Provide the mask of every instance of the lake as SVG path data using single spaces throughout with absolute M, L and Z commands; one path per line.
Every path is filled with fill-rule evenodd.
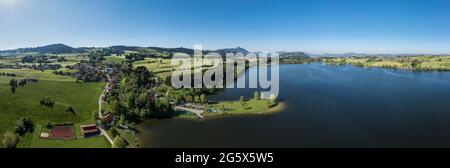
M 440 72 L 417 72 L 376 68 L 363 68 L 346 65 L 338 66 L 315 63 L 298 65 L 280 65 L 280 98 L 286 107 L 279 113 L 268 115 L 238 116 L 208 119 L 202 121 L 179 119 L 153 120 L 145 122 L 137 127 L 141 130 L 138 135 L 143 147 L 279 147 L 283 148 L 288 147 L 450 147 L 450 73 Z M 241 95 L 251 98 L 255 89 L 227 89 L 223 92 L 210 98 L 214 100 L 238 100 Z

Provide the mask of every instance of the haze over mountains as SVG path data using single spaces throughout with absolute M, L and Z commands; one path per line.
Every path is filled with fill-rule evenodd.
M 116 52 L 130 51 L 134 51 L 143 53 L 148 52 L 175 53 L 179 52 L 193 55 L 194 50 L 190 48 L 178 47 L 180 48 L 149 47 L 129 46 L 121 45 L 106 47 L 80 47 L 76 48 L 63 44 L 52 44 L 49 45 L 37 47 L 21 48 L 9 50 L 0 50 L 0 56 L 10 56 L 24 54 L 40 53 L 41 54 L 60 54 L 81 53 L 85 53 L 90 52 L 95 49 L 105 49 L 112 50 Z M 309 57 L 365 57 L 369 56 L 382 57 L 410 56 L 423 55 L 437 55 L 435 54 L 407 54 L 409 53 L 402 54 L 376 54 L 354 53 L 353 52 L 340 54 L 327 53 L 325 54 L 319 54 L 307 53 L 299 51 L 279 51 L 279 52 L 281 58 L 292 57 L 308 58 Z M 241 53 L 246 54 L 251 52 L 241 47 L 237 47 L 235 48 L 227 48 L 215 50 L 205 50 L 203 53 L 216 52 L 224 56 L 227 53 Z

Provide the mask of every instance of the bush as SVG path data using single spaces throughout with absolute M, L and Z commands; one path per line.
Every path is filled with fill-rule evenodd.
M 65 110 L 68 112 L 75 114 L 75 111 L 72 106 L 70 106 Z
M 54 125 L 54 124 L 48 121 L 44 124 L 45 128 L 50 129 L 52 129 Z
M 115 148 L 125 148 L 127 147 L 127 143 L 126 143 L 125 139 L 120 136 L 116 136 L 113 141 L 112 147 Z
M 53 107 L 55 103 L 54 101 L 47 97 L 40 100 L 40 105 L 42 106 Z
M 110 129 L 109 132 L 109 133 L 113 139 L 117 136 L 119 135 L 119 134 L 116 128 L 115 129 L 114 127 Z
M 6 148 L 15 148 L 17 144 L 19 139 L 18 138 L 16 135 L 10 132 L 6 132 L 3 136 L 3 143 Z
M 254 94 L 254 99 L 256 100 L 260 100 L 261 98 L 260 94 L 257 90 Z

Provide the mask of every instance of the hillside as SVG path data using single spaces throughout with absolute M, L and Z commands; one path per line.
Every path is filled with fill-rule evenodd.
M 84 51 L 80 49 L 76 49 L 66 45 L 62 44 L 50 44 L 52 45 L 41 46 L 43 47 L 27 48 L 22 48 L 10 50 L 6 50 L 0 51 L 0 54 L 5 55 L 19 54 L 26 53 L 34 53 L 51 54 L 55 54 L 74 53 L 82 52 Z
M 304 58 L 309 58 L 309 56 L 303 52 L 288 52 L 280 51 L 282 52 L 278 52 L 281 59 L 282 58 L 295 58 L 299 59 Z

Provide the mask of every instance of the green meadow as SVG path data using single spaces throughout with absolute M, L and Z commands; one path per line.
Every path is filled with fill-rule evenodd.
M 172 66 L 171 63 L 171 59 L 160 59 L 150 58 L 146 58 L 146 59 L 139 61 L 134 62 L 133 65 L 134 67 L 143 66 L 157 75 L 162 78 L 164 78 L 171 75 L 172 71 L 176 69 L 179 66 Z
M 260 100 L 251 99 L 247 100 L 243 101 L 245 102 L 235 101 L 228 101 L 209 104 L 208 107 L 209 109 L 220 110 L 224 112 L 205 112 L 204 115 L 206 116 L 225 115 L 229 115 L 250 114 L 262 114 L 266 113 L 275 112 L 279 106 L 271 107 L 269 107 L 268 102 L 268 100 Z
M 22 137 L 17 147 L 20 148 L 109 148 L 111 147 L 108 141 L 102 136 L 98 136 L 89 138 L 85 138 L 81 137 L 81 132 L 77 123 L 74 128 L 76 133 L 76 140 L 55 140 L 43 139 L 39 137 L 43 126 L 39 125 L 35 126 L 35 130 L 33 133 L 29 133 Z
M 124 56 L 120 56 L 113 55 L 104 57 L 105 58 L 105 62 L 121 63 L 121 62 L 126 60 Z
M 181 64 L 177 65 L 172 65 L 171 59 L 150 58 L 146 58 L 143 60 L 134 62 L 132 67 L 136 67 L 141 66 L 145 67 L 150 71 L 154 73 L 158 76 L 164 79 L 167 77 L 171 76 L 172 72 L 176 70 L 181 66 Z M 210 69 L 214 67 L 212 63 L 204 62 L 200 63 L 202 64 L 203 70 Z M 191 66 L 192 68 L 196 67 L 194 65 L 194 61 L 192 58 L 190 61 L 192 65 Z M 192 71 L 192 70 L 188 68 L 184 71 Z M 196 66 L 199 67 L 201 66 Z
M 25 69 L 1 69 L 0 72 L 11 73 L 17 74 L 16 79 L 27 78 L 34 78 L 40 80 L 36 83 L 29 83 L 22 87 L 17 87 L 15 95 L 11 91 L 8 83 L 11 77 L 0 76 L 0 134 L 2 135 L 7 131 L 13 132 L 16 121 L 26 116 L 31 118 L 35 126 L 42 125 L 47 122 L 51 122 L 55 124 L 65 123 L 80 124 L 94 123 L 95 119 L 94 115 L 98 112 L 98 98 L 102 92 L 102 88 L 106 83 L 88 83 L 76 82 L 74 78 L 63 76 L 58 76 L 51 73 L 51 71 L 40 71 Z M 57 141 L 45 140 L 37 138 L 32 138 L 31 145 L 23 145 L 26 147 L 78 147 L 87 141 L 100 141 L 96 143 L 103 144 L 104 137 L 95 137 L 97 138 L 69 141 Z M 40 100 L 47 97 L 51 99 L 56 103 L 53 107 L 40 106 Z M 67 107 L 72 107 L 75 112 L 67 112 Z M 31 138 L 28 135 L 22 138 L 26 141 Z M 39 134 L 36 128 L 34 133 Z M 80 128 L 75 127 L 76 131 Z M 45 144 L 41 146 L 38 144 Z

